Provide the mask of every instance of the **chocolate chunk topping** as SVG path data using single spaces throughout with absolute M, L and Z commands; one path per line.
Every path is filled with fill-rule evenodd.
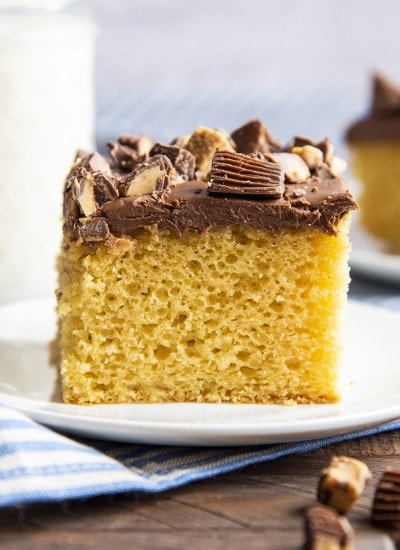
M 315 141 L 303 136 L 296 136 L 293 140 L 287 147 L 288 150 L 300 156 L 306 163 L 312 175 L 316 175 L 322 178 L 337 177 L 345 170 L 347 166 L 346 162 L 334 155 L 334 149 L 332 143 L 326 138 L 319 142 Z
M 305 531 L 306 539 L 304 548 L 307 550 L 311 550 L 315 548 L 329 548 L 333 550 L 348 549 L 353 548 L 354 531 L 346 518 L 338 515 L 335 510 L 327 506 L 321 505 L 317 505 L 308 509 L 306 513 Z
M 323 163 L 323 154 L 320 149 L 310 145 L 305 145 L 300 147 L 298 146 L 292 148 L 291 152 L 300 156 L 304 161 L 307 165 L 311 172 L 316 170 L 322 167 Z
M 241 153 L 248 154 L 260 152 L 272 152 L 280 150 L 280 144 L 272 135 L 266 126 L 261 120 L 256 119 L 250 121 L 244 125 L 232 132 L 231 137 L 236 145 L 237 151 Z
M 113 180 L 103 172 L 93 172 L 87 174 L 85 177 L 75 178 L 74 184 L 72 189 L 73 195 L 80 207 L 80 209 L 84 216 L 89 216 L 96 212 L 102 205 L 118 197 L 118 192 L 115 184 Z
M 371 515 L 372 517 L 372 522 L 379 525 L 400 528 L 400 470 L 387 470 L 384 473 L 379 482 L 374 496 Z
M 107 174 L 111 174 L 111 170 L 110 166 L 108 162 L 102 155 L 96 152 L 84 156 L 82 160 L 75 165 L 75 172 L 74 174 L 78 177 L 87 175 L 88 173 L 99 172 L 103 172 Z
M 80 214 L 80 209 L 73 192 L 72 187 L 67 187 L 67 184 L 64 191 L 63 213 L 64 221 L 64 226 L 71 229 L 71 230 L 75 230 L 76 224 L 79 218 Z
M 84 218 L 80 220 L 77 229 L 79 238 L 84 242 L 98 242 L 103 241 L 109 238 L 111 234 L 110 233 L 107 222 L 104 218 L 98 217 L 100 218 Z
M 202 233 L 212 229 L 222 229 L 234 226 L 250 227 L 277 233 L 286 228 L 314 227 L 332 235 L 336 234 L 338 221 L 348 212 L 358 207 L 341 176 L 335 177 L 322 165 L 324 171 L 320 171 L 313 150 L 300 151 L 300 155 L 289 153 L 286 148 L 273 153 L 253 153 L 249 155 L 235 152 L 227 136 L 223 132 L 199 126 L 183 144 L 190 144 L 190 153 L 182 147 L 158 143 L 152 147 L 153 142 L 145 137 L 122 136 L 111 148 L 114 152 L 114 162 L 111 170 L 107 160 L 97 153 L 83 155 L 75 162 L 67 178 L 64 191 L 64 228 L 80 240 L 93 246 L 103 239 L 110 250 L 118 240 L 125 247 L 138 229 L 151 227 L 179 236 L 194 232 Z M 285 168 L 281 165 L 285 157 L 304 170 L 297 173 L 293 184 L 293 176 L 287 168 L 286 186 L 283 179 Z M 122 148 L 129 148 L 129 159 L 119 158 L 117 152 L 128 152 Z M 196 171 L 192 177 L 194 162 L 203 168 L 203 172 Z M 204 178 L 213 163 L 210 184 Z M 121 172 L 122 168 L 135 164 L 129 173 Z M 315 147 L 309 139 L 303 146 Z M 315 167 L 309 168 L 302 155 Z
M 268 153 L 264 156 L 270 160 L 278 164 L 283 169 L 286 183 L 295 183 L 307 180 L 311 175 L 308 166 L 300 156 L 295 154 L 283 152 L 276 153 Z
M 208 191 L 211 193 L 228 193 L 278 198 L 282 197 L 284 189 L 284 185 L 283 170 L 279 165 L 269 161 L 248 155 L 226 151 L 218 151 L 213 155 L 210 177 L 210 183 Z
M 185 181 L 189 181 L 194 179 L 195 173 L 196 159 L 194 155 L 187 150 L 176 145 L 169 145 L 157 142 L 152 148 L 149 153 L 150 157 L 157 155 L 164 155 L 169 158 L 178 175 L 182 176 Z
M 96 172 L 91 175 L 94 181 L 94 198 L 98 207 L 99 207 L 119 196 L 117 188 L 113 179 L 109 177 L 105 174 L 101 172 Z
M 137 165 L 135 169 L 130 174 L 126 176 L 120 186 L 123 195 L 128 197 L 142 195 L 152 195 L 156 198 L 162 198 L 170 190 L 170 177 L 174 169 L 168 157 L 164 155 L 156 155 L 147 160 Z
M 95 172 L 101 172 L 107 175 L 111 175 L 111 168 L 107 160 L 98 152 L 94 152 L 81 157 L 77 155 L 75 163 L 73 164 L 69 174 L 67 177 L 67 184 L 72 185 L 74 181 L 84 178 L 89 174 Z
M 219 130 L 212 129 L 199 125 L 191 135 L 185 147 L 188 150 L 196 157 L 196 168 L 201 171 L 206 176 L 210 170 L 213 156 L 216 150 L 234 151 L 229 135 Z
M 132 171 L 136 165 L 143 160 L 145 156 L 149 151 L 153 144 L 152 140 L 151 140 L 145 136 L 122 135 L 116 142 L 107 142 L 107 148 L 109 149 L 111 156 L 115 163 L 117 168 L 119 168 L 124 171 Z
M 90 154 L 84 157 L 82 161 L 82 166 L 85 167 L 88 172 L 103 172 L 111 174 L 111 169 L 109 164 L 105 158 L 97 152 L 92 153 L 94 154 Z
M 330 140 L 326 138 L 318 142 L 307 137 L 303 136 L 294 136 L 292 143 L 288 145 L 288 150 L 292 151 L 293 148 L 309 146 L 315 147 L 321 151 L 323 155 L 323 162 L 328 165 L 330 164 L 333 158 L 334 154 L 334 149 L 332 144 Z

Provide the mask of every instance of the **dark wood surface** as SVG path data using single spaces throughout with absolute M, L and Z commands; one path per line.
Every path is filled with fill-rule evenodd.
M 389 544 L 388 535 L 400 546 L 400 531 L 383 532 L 370 524 L 370 508 L 375 487 L 385 467 L 400 468 L 400 431 L 334 445 L 307 454 L 295 455 L 192 484 L 154 496 L 133 494 L 51 504 L 31 505 L 19 508 L 7 508 L 0 511 L 0 548 L 36 550 L 47 549 L 144 549 L 152 550 L 157 548 L 198 550 L 275 549 L 297 549 L 302 548 L 304 509 L 315 502 L 316 488 L 321 470 L 334 454 L 352 456 L 366 462 L 374 477 L 366 491 L 349 515 L 349 520 L 356 531 L 356 550 L 376 550 L 395 547 Z

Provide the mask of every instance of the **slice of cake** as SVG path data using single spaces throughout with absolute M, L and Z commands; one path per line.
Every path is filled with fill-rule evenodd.
M 279 145 L 261 121 L 253 120 L 231 134 L 199 126 L 188 138 L 174 140 L 173 144 L 155 143 L 144 137 L 125 136 L 108 145 L 111 155 L 110 162 L 97 153 L 79 155 L 67 178 L 64 195 L 64 238 L 58 264 L 59 276 L 58 307 L 63 399 L 67 403 L 210 402 L 254 403 L 324 403 L 337 401 L 342 320 L 348 284 L 349 214 L 357 205 L 337 170 L 340 165 L 329 141 L 315 142 L 306 138 L 295 138 L 286 148 Z
M 372 104 L 369 115 L 353 124 L 347 131 L 347 141 L 352 157 L 352 171 L 361 183 L 360 206 L 360 223 L 371 235 L 380 238 L 390 252 L 400 253 L 400 90 L 380 75 L 375 75 L 373 82 Z

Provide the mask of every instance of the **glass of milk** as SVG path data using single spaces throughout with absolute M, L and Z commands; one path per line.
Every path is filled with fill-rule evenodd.
M 94 30 L 89 3 L 84 0 L 0 0 L 0 302 L 43 296 L 52 296 L 56 285 L 55 262 L 61 239 L 62 190 L 64 178 L 72 162 L 77 149 L 89 149 L 93 148 L 94 95 L 93 82 Z

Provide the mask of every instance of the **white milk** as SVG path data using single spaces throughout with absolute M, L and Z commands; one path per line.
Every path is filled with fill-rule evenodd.
M 62 185 L 77 148 L 89 149 L 93 147 L 93 121 L 94 117 L 93 80 L 94 29 L 83 0 L 71 1 L 47 0 L 0 0 L 0 302 L 29 297 L 52 295 L 56 286 L 54 265 L 61 237 Z

